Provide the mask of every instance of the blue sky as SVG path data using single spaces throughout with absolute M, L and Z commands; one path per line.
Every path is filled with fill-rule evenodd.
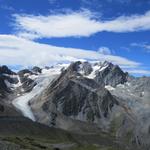
M 0 64 L 6 64 L 13 68 L 29 67 L 35 65 L 43 66 L 57 63 L 81 60 L 99 61 L 107 60 L 119 65 L 126 71 L 139 76 L 144 75 L 150 75 L 150 67 L 149 63 L 150 57 L 150 0 L 0 0 Z

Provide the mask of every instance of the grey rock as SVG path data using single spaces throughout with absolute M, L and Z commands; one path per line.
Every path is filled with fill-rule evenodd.
M 42 71 L 42 69 L 36 66 L 35 66 L 32 68 L 32 72 L 37 73 L 41 73 Z
M 7 66 L 3 65 L 4 66 L 0 66 L 0 74 L 6 74 L 11 75 L 16 74 L 16 73 L 9 69 Z
M 0 99 L 6 98 L 8 95 L 12 93 L 12 89 L 11 91 L 10 87 L 8 87 L 5 81 L 6 81 L 11 84 L 16 84 L 18 82 L 17 78 L 14 78 L 10 76 L 15 75 L 17 74 L 12 71 L 6 66 L 1 66 L 0 69 Z
M 36 73 L 31 71 L 32 70 L 26 69 L 19 71 L 18 74 L 20 78 L 21 84 L 22 82 L 22 87 L 24 90 L 24 92 L 30 92 L 36 84 L 36 82 L 28 77 L 31 75 L 36 75 Z M 35 68 L 36 70 L 37 72 L 37 68 Z
M 80 67 L 80 71 L 82 71 L 84 75 L 88 75 L 93 71 L 92 66 L 89 62 L 83 62 Z
M 49 121 L 44 121 L 45 124 L 59 126 L 59 124 L 63 124 L 64 120 L 62 118 L 62 122 L 58 121 L 59 116 L 64 116 L 64 118 L 67 118 L 86 122 L 90 122 L 97 123 L 98 126 L 101 127 L 103 123 L 102 119 L 107 120 L 111 115 L 112 108 L 119 105 L 118 101 L 112 96 L 108 90 L 107 90 L 97 82 L 95 80 L 86 78 L 78 73 L 79 66 L 81 65 L 81 62 L 75 62 L 77 63 L 72 63 L 66 70 L 62 72 L 58 78 L 51 82 L 51 83 L 47 89 L 43 92 L 41 97 L 36 99 L 38 99 L 39 100 L 33 99 L 30 103 L 30 105 L 36 117 L 40 120 L 44 120 L 44 118 L 40 115 L 41 116 L 36 116 L 37 114 L 38 113 L 34 112 L 35 105 L 39 107 L 38 103 L 40 103 L 40 107 L 42 107 L 43 114 L 45 114 Z M 64 128 L 63 125 L 62 128 Z M 69 122 L 68 125 L 69 127 Z
M 123 83 L 127 82 L 127 80 L 128 74 L 123 72 L 119 66 L 118 65 L 114 65 L 111 63 L 105 61 L 102 65 L 101 68 L 105 67 L 106 65 L 107 67 L 101 71 L 97 72 L 96 75 L 95 79 L 96 81 L 101 83 L 102 81 L 106 84 L 104 85 L 112 85 L 110 86 L 114 87 L 119 84 L 125 84 Z

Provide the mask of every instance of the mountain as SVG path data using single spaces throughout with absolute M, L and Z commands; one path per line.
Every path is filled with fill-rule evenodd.
M 89 79 L 83 75 L 85 70 L 83 68 L 85 67 L 81 68 L 80 69 L 81 62 L 77 62 L 72 64 L 65 70 L 63 70 L 61 74 L 56 79 L 52 81 L 48 88 L 45 89 L 42 93 L 42 94 L 37 97 L 33 98 L 30 102 L 30 105 L 35 116 L 38 120 L 40 122 L 57 126 L 57 127 L 69 130 L 74 130 L 77 128 L 81 128 L 77 126 L 80 123 L 72 123 L 77 121 L 92 122 L 99 126 L 105 126 L 105 121 L 110 115 L 111 110 L 114 105 L 118 105 L 118 101 L 111 95 L 109 91 L 104 88 L 104 86 L 92 79 Z M 38 110 L 43 111 L 45 112 L 38 114 Z M 40 114 L 42 114 L 45 113 L 44 117 Z M 82 68 L 82 70 L 82 74 L 80 73 Z M 74 124 L 77 124 L 75 128 Z
M 75 144 L 79 142 L 75 137 L 77 137 L 88 140 L 88 142 L 83 140 L 81 144 L 89 142 L 91 146 L 95 144 L 99 146 L 103 145 L 105 149 L 110 149 L 107 147 L 126 149 L 138 149 L 147 150 L 150 145 L 149 139 L 150 121 L 149 117 L 150 111 L 150 104 L 149 100 L 150 96 L 149 92 L 150 90 L 150 77 L 134 77 L 125 72 L 118 66 L 106 61 L 102 62 L 82 62 L 78 61 L 70 64 L 59 64 L 50 67 L 40 68 L 36 66 L 31 69 L 24 69 L 16 73 L 12 71 L 6 66 L 0 67 L 0 121 L 5 117 L 12 117 L 18 125 L 23 120 L 25 124 L 34 121 L 31 130 L 39 123 L 51 130 L 51 128 L 57 131 L 65 130 L 64 132 L 70 136 L 76 141 Z M 104 143 L 108 140 L 112 144 L 108 145 Z M 102 138 L 102 141 L 98 139 L 98 137 Z M 26 117 L 32 120 L 24 119 Z M 26 129 L 23 128 L 21 132 L 22 132 Z

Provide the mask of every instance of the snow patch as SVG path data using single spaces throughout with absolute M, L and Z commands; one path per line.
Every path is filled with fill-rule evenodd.
M 125 85 L 123 84 L 118 84 L 117 87 L 121 88 L 125 88 Z
M 38 76 L 38 75 L 30 75 L 27 77 L 33 80 L 34 80 L 39 77 Z
M 18 87 L 22 86 L 22 84 L 20 80 L 20 77 L 17 75 L 9 75 L 11 76 L 7 75 L 8 76 L 12 78 L 17 78 L 18 82 L 17 84 L 13 84 L 8 81 L 9 80 L 4 80 L 5 83 L 8 88 L 14 89 Z
M 109 66 L 107 65 L 102 67 L 99 63 L 98 65 L 94 65 L 92 66 L 93 70 L 94 71 L 90 72 L 92 73 L 87 76 L 84 76 L 91 79 L 94 79 L 96 76 L 96 72 L 100 72 L 104 70 Z
M 96 71 L 101 67 L 97 65 L 95 66 L 93 66 L 93 71 L 91 72 L 92 73 L 85 77 L 92 79 L 94 79 L 96 76 Z
M 106 85 L 105 88 L 110 91 L 116 90 L 115 89 L 115 88 L 109 85 Z

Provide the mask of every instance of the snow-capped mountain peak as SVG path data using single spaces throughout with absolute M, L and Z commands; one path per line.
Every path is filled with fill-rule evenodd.
M 58 64 L 53 66 L 41 68 L 37 67 L 33 67 L 32 69 L 24 69 L 16 73 L 14 73 L 6 67 L 0 68 L 0 81 L 1 85 L 0 90 L 0 99 L 8 105 L 11 103 L 22 115 L 36 121 L 47 125 L 65 129 L 65 130 L 78 131 L 83 129 L 82 123 L 88 124 L 92 122 L 92 128 L 90 125 L 90 129 L 97 127 L 104 131 L 109 132 L 114 124 L 114 122 L 119 120 L 119 128 L 116 127 L 116 135 L 122 137 L 132 131 L 131 138 L 130 140 L 137 139 L 144 144 L 148 142 L 145 137 L 149 137 L 149 123 L 150 105 L 149 101 L 150 81 L 150 77 L 139 77 L 141 78 L 131 77 L 118 66 L 106 61 L 102 62 L 84 62 L 78 61 L 70 64 Z

